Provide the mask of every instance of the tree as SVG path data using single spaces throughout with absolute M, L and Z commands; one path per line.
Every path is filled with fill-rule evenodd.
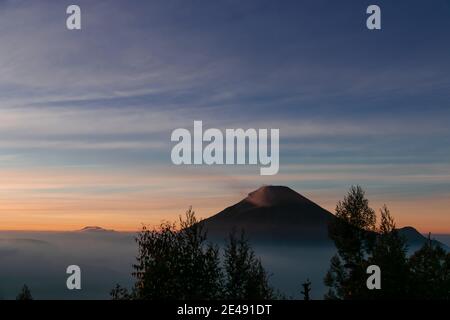
M 177 299 L 181 300 L 192 299 L 200 300 L 217 299 L 269 299 L 274 298 L 273 290 L 268 283 L 268 276 L 261 263 L 256 257 L 248 242 L 243 235 L 238 240 L 232 232 L 224 254 L 223 265 L 219 257 L 219 248 L 207 242 L 206 232 L 203 228 L 203 224 L 198 222 L 193 211 L 189 209 L 186 213 L 185 217 L 180 219 L 178 224 L 164 223 L 157 229 L 148 229 L 144 227 L 137 237 L 138 251 L 137 262 L 134 266 L 133 275 L 136 281 L 131 293 L 126 289 L 118 285 L 110 293 L 113 300 L 148 299 L 157 299 L 166 300 Z
M 337 219 L 331 224 L 329 229 L 331 237 L 335 242 L 340 255 L 347 262 L 353 264 L 358 264 L 364 257 L 367 253 L 371 251 L 374 239 L 374 232 L 376 228 L 376 215 L 374 210 L 369 207 L 369 202 L 365 195 L 365 191 L 359 186 L 352 186 L 342 202 L 340 200 L 336 207 L 336 215 Z
M 329 232 L 339 252 L 331 260 L 330 268 L 324 280 L 329 289 L 325 299 L 400 299 L 411 298 L 450 299 L 450 253 L 446 253 L 440 245 L 430 239 L 415 253 L 408 260 L 406 239 L 400 236 L 395 227 L 394 219 L 385 205 L 381 210 L 381 221 L 378 228 L 374 228 L 376 219 L 373 211 L 369 206 L 363 190 L 359 187 L 352 187 L 343 202 L 339 202 L 336 209 L 336 219 L 330 225 Z M 368 290 L 366 286 L 367 275 L 365 272 L 368 265 L 376 265 L 380 268 L 382 277 L 381 290 Z
M 372 290 L 370 294 L 372 298 L 394 299 L 405 298 L 409 296 L 409 279 L 410 281 L 407 253 L 407 248 L 406 239 L 399 235 L 398 231 L 396 230 L 394 221 L 387 207 L 384 205 L 380 211 L 381 215 L 381 220 L 372 254 L 369 258 L 369 264 L 379 266 L 382 271 L 382 290 Z
M 112 289 L 110 293 L 112 300 L 132 300 L 135 298 L 133 294 L 128 291 L 127 289 L 122 287 L 118 284 L 115 285 L 117 286 L 113 289 Z
M 218 248 L 206 242 L 206 233 L 203 229 L 202 224 L 197 223 L 194 212 L 190 209 L 186 212 L 185 219 L 180 218 L 178 230 L 176 224 L 164 223 L 157 229 L 149 230 L 144 227 L 137 237 L 139 251 L 133 275 L 137 279 L 132 295 L 137 299 L 215 299 L 220 295 L 222 277 L 218 252 Z M 112 291 L 119 297 L 126 297 L 121 290 Z
M 16 300 L 33 300 L 33 298 L 29 289 L 27 285 L 24 285 L 21 290 L 21 292 L 17 295 Z
M 429 235 L 427 242 L 416 252 L 409 258 L 409 264 L 411 271 L 411 278 L 413 293 L 413 298 L 428 299 L 450 299 L 450 253 L 446 253 L 444 249 L 438 244 L 431 240 Z
M 311 283 L 309 279 L 307 279 L 307 281 L 302 284 L 303 290 L 301 292 L 303 296 L 305 301 L 309 301 L 310 299 Z
M 274 293 L 268 282 L 268 276 L 259 259 L 256 258 L 254 251 L 250 247 L 248 239 L 245 238 L 244 232 L 242 232 L 240 238 L 236 237 L 235 232 L 231 232 L 225 251 L 225 284 L 224 293 L 226 299 L 239 300 L 265 300 L 274 298 Z
M 355 299 L 364 298 L 367 294 L 367 289 L 365 285 L 366 270 L 367 264 L 366 256 L 371 253 L 375 240 L 376 215 L 374 210 L 369 207 L 369 202 L 365 195 L 364 190 L 359 186 L 352 186 L 342 202 L 340 200 L 336 207 L 336 218 L 329 224 L 329 236 L 335 243 L 338 253 L 331 259 L 331 266 L 325 278 L 325 284 L 330 287 L 329 292 L 324 296 L 328 299 Z
M 346 271 L 339 256 L 340 255 L 335 254 L 331 259 L 330 264 L 330 268 L 325 277 L 324 281 L 325 285 L 329 287 L 329 289 L 324 298 L 327 300 L 334 300 L 343 299 L 347 296 L 345 296 L 347 288 L 346 282 L 348 278 L 348 276 Z

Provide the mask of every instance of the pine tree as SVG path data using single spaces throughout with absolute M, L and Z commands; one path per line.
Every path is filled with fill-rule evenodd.
M 311 284 L 310 280 L 308 278 L 307 281 L 302 284 L 303 290 L 301 292 L 303 296 L 305 301 L 309 301 L 310 300 Z
M 415 253 L 408 260 L 406 240 L 396 230 L 394 221 L 386 205 L 381 210 L 381 220 L 380 225 L 376 230 L 374 226 L 376 221 L 373 211 L 369 206 L 363 190 L 359 187 L 352 187 L 347 197 L 337 205 L 336 212 L 337 219 L 330 225 L 329 232 L 339 252 L 331 260 L 330 268 L 323 281 L 330 288 L 324 298 L 329 299 L 403 299 L 407 298 L 450 299 L 450 253 L 446 253 L 442 247 L 430 239 Z M 376 265 L 381 269 L 382 281 L 382 290 L 368 290 L 366 286 L 367 275 L 365 271 L 368 265 Z
M 327 300 L 335 300 L 344 299 L 347 288 L 346 284 L 346 280 L 348 276 L 339 256 L 340 255 L 335 254 L 331 259 L 330 264 L 330 268 L 325 277 L 324 282 L 327 287 L 329 287 L 327 292 L 324 297 Z
M 336 209 L 336 219 L 329 226 L 329 236 L 334 242 L 337 248 L 338 254 L 332 258 L 330 269 L 325 278 L 325 284 L 331 288 L 325 297 L 329 299 L 359 299 L 367 297 L 367 289 L 365 285 L 366 271 L 367 263 L 366 256 L 371 253 L 375 240 L 376 215 L 374 210 L 369 207 L 369 203 L 361 186 L 352 186 L 343 201 L 338 202 Z
M 382 271 L 382 290 L 373 290 L 369 293 L 372 298 L 394 299 L 403 299 L 409 296 L 409 280 L 410 280 L 407 256 L 407 249 L 406 240 L 400 236 L 395 227 L 394 221 L 387 207 L 385 205 L 381 210 L 381 221 L 372 255 L 369 259 L 369 264 L 379 266 Z
M 149 230 L 144 227 L 137 238 L 139 251 L 133 275 L 136 279 L 133 295 L 137 299 L 215 299 L 220 296 L 222 278 L 218 248 L 206 242 L 206 233 L 196 219 L 194 211 L 190 209 L 186 212 L 185 219 L 180 218 L 179 229 L 175 224 L 165 223 L 161 225 L 159 229 Z M 117 295 L 122 292 L 116 291 Z
M 450 253 L 446 253 L 444 249 L 438 244 L 431 240 L 431 236 L 429 235 L 428 239 L 424 245 L 410 257 L 409 264 L 411 271 L 411 282 L 414 298 L 425 299 L 450 299 Z
M 117 283 L 115 288 L 111 290 L 110 295 L 112 300 L 132 300 L 135 298 L 132 293 L 129 292 L 127 288 L 122 287 L 118 284 Z
M 196 220 L 194 211 L 189 208 L 183 220 L 181 217 L 178 224 L 164 222 L 158 229 L 148 229 L 144 227 L 137 237 L 138 251 L 137 262 L 134 266 L 133 278 L 137 279 L 131 292 L 118 285 L 110 292 L 112 299 L 117 300 L 144 300 L 148 299 L 169 300 L 247 299 L 258 300 L 275 298 L 275 294 L 269 284 L 267 273 L 243 234 L 237 239 L 233 232 L 225 249 L 223 263 L 221 264 L 218 247 L 207 242 L 206 232 L 203 228 L 203 224 Z
M 230 236 L 225 251 L 225 259 L 224 263 L 225 267 L 225 298 L 235 300 L 265 300 L 274 298 L 274 293 L 268 282 L 268 276 L 259 259 L 257 259 L 254 252 L 251 248 L 248 241 L 242 231 L 240 238 L 236 238 L 234 231 Z
M 27 285 L 24 285 L 21 290 L 21 291 L 16 298 L 16 300 L 33 300 L 32 294 Z

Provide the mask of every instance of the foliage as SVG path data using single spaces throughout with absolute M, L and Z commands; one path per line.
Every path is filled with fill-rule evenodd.
M 273 291 L 268 282 L 268 276 L 262 265 L 260 260 L 256 258 L 254 253 L 250 246 L 243 232 L 239 239 L 232 232 L 225 250 L 225 278 L 224 295 L 226 299 L 241 300 L 259 300 L 270 299 L 274 297 Z
M 27 285 L 24 285 L 21 290 L 21 292 L 17 295 L 16 300 L 33 300 L 32 294 Z
M 368 260 L 369 265 L 378 265 L 382 271 L 382 290 L 375 290 L 371 291 L 371 298 L 396 299 L 406 298 L 412 290 L 409 286 L 410 276 L 408 265 L 406 239 L 399 235 L 398 231 L 396 230 L 394 221 L 387 207 L 385 205 L 381 210 L 381 221 L 376 242 L 371 255 Z
M 307 281 L 302 284 L 303 290 L 301 292 L 303 296 L 303 300 L 308 301 L 310 300 L 311 284 L 310 280 L 308 278 Z
M 136 281 L 131 293 L 118 285 L 111 292 L 111 297 L 116 300 L 140 299 L 138 300 L 157 299 L 165 300 L 180 299 L 208 300 L 217 299 L 269 299 L 273 297 L 273 292 L 268 283 L 268 276 L 261 263 L 256 257 L 248 242 L 243 235 L 238 239 L 232 233 L 226 247 L 222 266 L 218 247 L 207 242 L 207 235 L 202 223 L 197 222 L 194 211 L 190 208 L 186 213 L 184 219 L 180 218 L 178 225 L 171 223 L 164 223 L 157 229 L 148 229 L 144 227 L 137 237 L 138 251 L 137 262 L 134 266 L 133 275 Z
M 450 299 L 450 253 L 446 253 L 442 247 L 432 241 L 429 237 L 427 242 L 416 252 L 409 258 L 409 265 L 411 272 L 411 283 L 413 290 L 413 298 L 430 299 Z
M 369 203 L 365 196 L 364 190 L 359 186 L 352 186 L 348 194 L 343 201 L 338 202 L 336 209 L 336 219 L 329 226 L 329 236 L 335 243 L 338 253 L 331 259 L 331 266 L 325 278 L 325 284 L 329 287 L 329 291 L 326 295 L 326 299 L 356 299 L 365 297 L 367 293 L 366 282 L 367 255 L 371 253 L 376 237 L 375 230 L 376 218 L 375 211 L 369 207 Z
M 415 253 L 408 260 L 406 240 L 400 236 L 395 226 L 394 221 L 386 205 L 380 210 L 381 220 L 379 227 L 375 228 L 376 220 L 374 211 L 370 208 L 364 192 L 361 187 L 357 186 L 351 188 L 343 202 L 339 202 L 336 208 L 336 219 L 330 224 L 329 233 L 339 252 L 331 260 L 329 270 L 326 275 L 324 281 L 329 288 L 326 299 L 404 299 L 408 298 L 435 299 L 450 299 L 450 254 L 430 239 Z M 368 265 L 377 265 L 381 271 L 381 290 L 368 290 L 366 286 L 367 275 L 365 271 Z

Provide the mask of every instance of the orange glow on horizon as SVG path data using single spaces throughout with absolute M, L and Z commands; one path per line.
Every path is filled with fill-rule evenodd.
M 110 171 L 105 169 L 67 168 L 35 168 L 22 170 L 0 169 L 3 182 L 0 186 L 0 230 L 63 231 L 72 231 L 79 230 L 86 226 L 98 226 L 119 231 L 137 231 L 144 225 L 157 226 L 163 221 L 174 221 L 192 205 L 199 218 L 207 218 L 240 201 L 250 192 L 265 184 L 291 185 L 302 178 L 321 182 L 325 175 L 303 174 L 280 174 L 270 180 L 266 177 L 251 174 L 236 176 L 205 171 L 171 169 L 169 173 L 163 170 L 132 170 Z M 371 206 L 377 210 L 386 202 L 394 217 L 398 227 L 412 226 L 424 233 L 450 233 L 450 198 L 446 194 L 423 197 L 397 197 L 389 195 L 375 195 L 368 191 Z M 347 191 L 344 187 L 341 189 L 325 189 L 306 192 L 292 188 L 333 213 L 335 206 Z M 332 179 L 344 179 L 344 174 L 330 175 Z
M 108 206 L 102 207 L 102 202 L 96 204 L 90 201 L 79 201 L 76 207 L 61 208 L 61 214 L 56 214 L 57 206 L 46 206 L 41 208 L 25 207 L 0 207 L 0 214 L 2 218 L 0 230 L 19 231 L 76 231 L 88 226 L 98 226 L 123 232 L 134 232 L 139 231 L 143 224 L 150 226 L 157 226 L 163 221 L 174 221 L 187 210 L 186 202 L 182 200 L 174 202 L 169 206 L 165 205 L 160 207 L 155 203 L 141 199 L 141 202 L 129 207 L 130 202 L 124 200 L 123 205 L 117 204 L 121 201 L 113 202 L 115 207 Z M 446 213 L 450 201 L 445 199 L 422 199 L 416 202 L 404 201 L 395 201 L 387 202 L 389 208 L 395 219 L 397 227 L 413 226 L 422 233 L 450 233 L 450 218 Z M 199 218 L 206 218 L 241 200 L 238 196 L 232 197 L 204 199 L 200 198 L 194 201 L 194 208 Z M 315 201 L 331 212 L 334 212 L 334 201 Z M 380 208 L 385 202 L 372 201 L 371 206 L 375 209 Z M 170 200 L 159 199 L 159 202 L 166 203 Z M 89 207 L 100 209 L 99 211 L 89 210 Z M 425 209 L 429 210 L 428 214 L 423 213 Z

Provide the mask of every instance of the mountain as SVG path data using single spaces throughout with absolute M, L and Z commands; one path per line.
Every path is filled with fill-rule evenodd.
M 328 235 L 328 224 L 337 218 L 331 213 L 288 187 L 282 186 L 264 186 L 249 194 L 246 198 L 211 217 L 202 221 L 208 232 L 208 237 L 214 241 L 224 241 L 234 229 L 238 232 L 245 230 L 246 235 L 252 242 L 274 244 L 313 245 L 333 244 Z M 405 227 L 398 230 L 407 239 L 409 245 L 415 246 L 422 245 L 427 239 L 412 227 Z
M 422 246 L 428 239 L 418 231 L 414 228 L 410 226 L 409 226 L 398 229 L 397 229 L 400 235 L 407 239 L 408 243 L 409 246 L 415 248 Z M 449 251 L 449 247 L 445 244 L 441 242 L 434 239 L 432 239 L 432 243 L 439 245 L 448 251 Z
M 102 233 L 107 232 L 116 232 L 113 230 L 105 229 L 101 227 L 97 226 L 87 226 L 77 231 L 82 232 L 93 232 L 98 233 L 98 232 Z
M 264 186 L 249 194 L 245 199 L 213 216 L 202 221 L 208 231 L 208 236 L 213 239 L 218 240 L 226 239 L 232 230 L 239 232 L 243 229 L 248 237 L 253 241 L 262 242 L 296 242 L 316 244 L 316 243 L 329 242 L 327 224 L 335 218 L 331 213 L 288 187 L 282 186 Z
M 425 237 L 414 228 L 409 226 L 406 227 L 405 227 L 398 229 L 398 231 L 400 234 L 401 235 L 407 239 L 410 244 L 422 244 L 426 239 Z

